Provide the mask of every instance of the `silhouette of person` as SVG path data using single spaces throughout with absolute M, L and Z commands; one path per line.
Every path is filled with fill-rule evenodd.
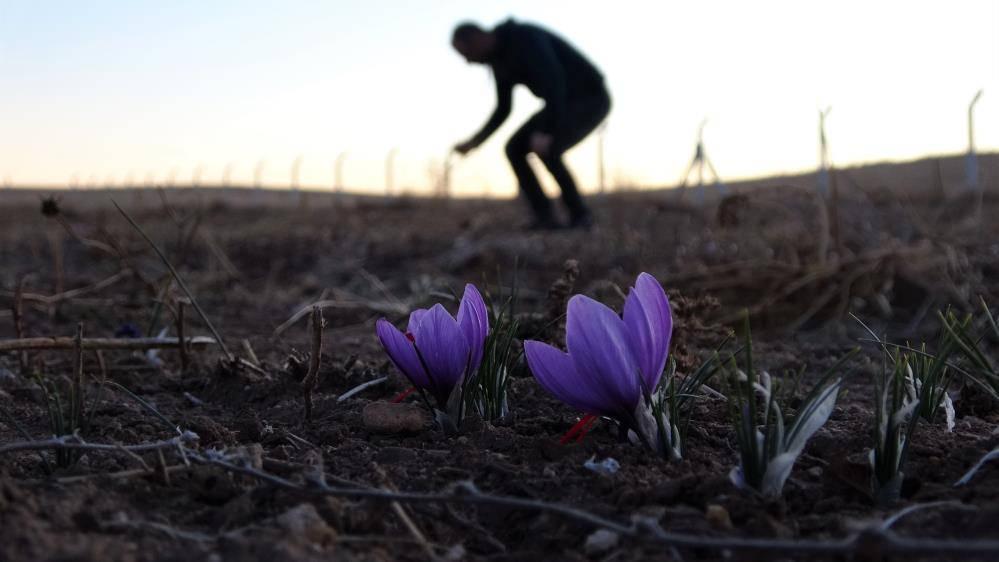
M 612 105 L 601 73 L 587 58 L 562 38 L 543 28 L 509 19 L 491 30 L 485 30 L 473 23 L 461 23 L 453 32 L 452 45 L 468 62 L 490 65 L 495 78 L 497 105 L 490 118 L 475 135 L 453 147 L 462 156 L 477 147 L 493 134 L 511 113 L 513 87 L 521 83 L 545 102 L 544 108 L 529 119 L 507 142 L 505 150 L 522 192 L 534 213 L 533 229 L 554 229 L 560 226 L 554 216 L 551 203 L 544 193 L 526 157 L 533 152 L 538 156 L 560 187 L 563 201 L 570 214 L 570 228 L 589 228 L 593 222 L 592 216 L 577 188 L 574 178 L 563 160 L 563 154 L 587 136 L 605 119 Z

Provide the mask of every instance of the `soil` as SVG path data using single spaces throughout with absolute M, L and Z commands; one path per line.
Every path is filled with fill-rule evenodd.
M 528 328 L 542 325 L 569 293 L 584 292 L 620 310 L 623 293 L 642 270 L 657 276 L 671 297 L 676 321 L 673 351 L 681 373 L 689 372 L 727 337 L 748 308 L 753 323 L 757 363 L 775 375 L 805 369 L 806 382 L 858 344 L 864 334 L 850 312 L 896 341 L 933 341 L 938 309 L 970 310 L 999 296 L 999 225 L 965 220 L 975 203 L 948 181 L 959 162 L 947 160 L 939 173 L 931 161 L 839 173 L 838 229 L 828 238 L 809 176 L 734 186 L 734 194 L 697 207 L 674 192 L 629 192 L 592 199 L 598 225 L 591 231 L 526 232 L 519 202 L 354 198 L 238 191 L 115 192 L 111 194 L 164 249 L 234 354 L 259 360 L 259 368 L 230 368 L 217 348 L 194 351 L 185 370 L 175 350 L 151 356 L 124 350 L 84 354 L 91 423 L 81 436 L 89 442 L 130 445 L 170 438 L 173 432 L 136 400 L 98 380 L 104 375 L 150 404 L 172 423 L 198 434 L 200 450 L 246 448 L 264 470 L 301 483 L 320 464 L 329 481 L 436 493 L 467 479 L 488 493 L 559 502 L 625 523 L 637 515 L 654 518 L 665 530 L 708 536 L 841 538 L 908 506 L 939 501 L 902 518 L 892 527 L 900 536 L 973 539 L 994 538 L 999 511 L 999 467 L 986 466 L 968 486 L 952 486 L 981 456 L 999 445 L 999 409 L 959 392 L 954 432 L 939 423 L 921 425 L 916 433 L 899 504 L 877 507 L 868 494 L 873 374 L 881 368 L 876 350 L 868 346 L 846 366 L 846 387 L 829 422 L 810 442 L 778 501 L 735 489 L 727 474 L 739 459 L 726 404 L 717 398 L 699 398 L 693 414 L 685 459 L 671 463 L 621 441 L 613 424 L 601 420 L 579 445 L 558 443 L 581 415 L 545 394 L 520 364 L 510 384 L 510 416 L 492 423 L 472 419 L 457 436 L 447 436 L 411 410 L 421 407 L 415 398 L 394 432 L 374 431 L 362 413 L 370 403 L 390 401 L 409 387 L 381 350 L 373 330 L 377 317 L 401 320 L 409 309 L 441 301 L 470 281 L 494 295 L 518 282 L 517 309 Z M 170 450 L 163 457 L 87 451 L 70 467 L 48 469 L 37 451 L 0 455 L 0 560 L 425 560 L 430 556 L 392 505 L 291 491 L 205 465 L 186 468 Z M 23 336 L 71 336 L 80 322 L 86 337 L 112 337 L 126 326 L 155 334 L 173 322 L 157 305 L 180 294 L 175 286 L 163 294 L 170 273 L 114 209 L 105 193 L 63 192 L 43 216 L 40 193 L 17 192 L 0 197 L 0 335 L 15 337 L 12 291 L 24 276 Z M 671 549 L 626 537 L 595 549 L 592 527 L 549 514 L 490 505 L 406 504 L 403 509 L 442 560 L 720 560 L 718 552 Z M 16 353 L 0 353 L 0 404 L 34 440 L 52 435 L 43 392 L 20 369 Z M 313 421 L 304 421 L 300 362 L 309 351 L 308 316 L 284 327 L 287 319 L 317 300 L 336 301 L 324 310 L 327 323 Z M 72 351 L 30 352 L 29 370 L 58 385 L 73 373 Z M 97 289 L 52 304 L 32 297 L 91 286 L 125 269 L 130 273 Z M 603 475 L 583 467 L 590 458 L 618 460 L 618 472 Z M 186 309 L 188 335 L 211 335 L 192 309 Z M 23 440 L 9 420 L 0 420 L 0 444 Z M 387 375 L 388 379 L 340 402 L 344 392 Z M 986 195 L 981 216 L 995 217 L 999 201 Z M 575 260 L 578 276 L 564 279 L 567 260 Z M 94 245 L 93 240 L 118 248 L 118 258 Z

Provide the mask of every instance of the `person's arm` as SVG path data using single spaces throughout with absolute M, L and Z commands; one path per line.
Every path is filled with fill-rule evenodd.
M 548 118 L 542 125 L 542 132 L 552 135 L 563 128 L 567 114 L 567 92 L 565 70 L 556 55 L 550 38 L 543 30 L 529 29 L 524 34 L 522 47 L 530 83 L 534 85 L 533 89 L 538 96 L 545 100 L 545 107 Z
M 479 146 L 493 134 L 503 123 L 508 117 L 511 111 L 513 83 L 508 79 L 496 76 L 495 80 L 496 84 L 497 105 L 489 119 L 480 130 L 468 142 L 473 148 Z

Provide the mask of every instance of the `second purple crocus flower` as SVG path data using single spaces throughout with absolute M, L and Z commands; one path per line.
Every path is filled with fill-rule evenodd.
M 438 411 L 447 413 L 455 389 L 476 372 L 482 360 L 486 338 L 489 332 L 487 309 L 482 296 L 473 284 L 466 284 L 456 319 L 439 303 L 428 309 L 416 309 L 410 315 L 407 329 L 404 334 L 385 318 L 379 319 L 376 324 L 377 335 L 391 360 L 416 388 L 433 398 Z
M 625 428 L 634 431 L 638 438 L 650 447 L 659 448 L 660 438 L 657 423 L 651 412 L 650 397 L 657 389 L 666 364 L 672 332 L 672 317 L 668 299 L 660 283 L 648 273 L 641 273 L 627 296 L 622 317 L 606 306 L 584 295 L 573 295 L 568 304 L 566 330 L 567 353 L 537 340 L 524 343 L 526 359 L 532 372 L 542 387 L 561 401 L 586 413 L 614 418 Z

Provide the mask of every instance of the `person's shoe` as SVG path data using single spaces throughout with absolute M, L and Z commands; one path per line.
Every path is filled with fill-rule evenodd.
M 550 231 L 559 230 L 563 228 L 561 224 L 553 218 L 550 217 L 546 218 L 536 218 L 526 226 L 526 230 L 531 231 Z
M 594 220 L 591 213 L 588 212 L 571 218 L 569 226 L 570 229 L 578 229 L 588 231 L 594 226 Z

